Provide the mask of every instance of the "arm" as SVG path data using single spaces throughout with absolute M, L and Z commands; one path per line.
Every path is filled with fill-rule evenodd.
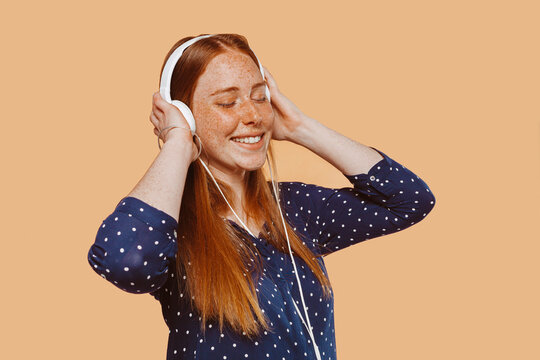
M 336 132 L 304 114 L 295 104 L 282 94 L 269 70 L 264 68 L 271 94 L 274 120 L 272 137 L 277 140 L 287 140 L 305 147 L 326 160 L 343 173 L 354 186 L 334 189 L 296 182 L 280 183 L 280 190 L 285 192 L 282 198 L 287 198 L 283 205 L 286 210 L 300 209 L 287 216 L 293 221 L 304 221 L 296 224 L 312 235 L 312 244 L 318 243 L 322 246 L 321 252 L 325 254 L 367 239 L 401 230 L 421 220 L 434 207 L 435 199 L 428 187 L 419 177 L 377 149 L 360 144 Z M 293 201 L 295 206 L 287 206 Z
M 150 120 L 154 126 L 154 133 L 158 136 L 158 129 L 163 129 L 169 126 L 176 126 L 166 131 L 163 145 L 159 154 L 142 178 L 128 196 L 135 197 L 158 209 L 162 210 L 177 220 L 178 222 L 182 196 L 190 163 L 195 160 L 194 156 L 197 152 L 197 148 L 194 143 L 187 122 L 176 107 L 163 99 L 157 91 L 153 96 L 152 109 Z
M 135 293 L 144 293 L 157 291 L 165 282 L 168 275 L 168 266 L 175 256 L 177 251 L 176 236 L 180 207 L 186 178 L 192 155 L 192 144 L 182 137 L 180 132 L 177 138 L 171 130 L 160 152 L 144 176 L 130 193 L 119 202 L 114 211 L 102 223 L 97 233 L 94 243 L 88 251 L 88 261 L 94 271 L 124 291 Z
M 284 183 L 284 190 L 295 195 L 296 206 L 311 210 L 304 214 L 312 239 L 321 254 L 327 254 L 344 248 L 362 241 L 402 230 L 422 220 L 434 207 L 435 199 L 426 183 L 412 172 L 379 150 L 357 143 L 309 118 L 293 139 L 296 143 L 306 147 L 331 163 L 343 173 L 353 186 L 336 189 L 322 187 L 312 184 L 294 183 Z
M 173 137 L 172 132 L 179 129 L 174 128 L 168 131 L 171 133 L 170 138 L 164 143 L 160 152 L 149 168 L 133 189 L 127 196 L 134 197 L 139 199 L 154 207 L 163 211 L 178 221 L 182 197 L 188 170 L 191 163 L 192 149 L 192 144 L 182 138 L 183 134 Z
M 310 150 L 330 163 L 344 174 L 353 174 L 366 173 L 372 168 L 374 164 L 380 161 L 382 157 L 378 152 L 370 147 L 363 145 L 325 126 L 314 119 L 304 116 L 300 126 L 296 127 L 289 140 Z

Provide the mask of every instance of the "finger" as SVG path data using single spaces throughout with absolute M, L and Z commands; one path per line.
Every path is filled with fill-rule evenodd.
M 160 108 L 164 107 L 162 106 L 169 103 L 161 96 L 161 95 L 159 91 L 155 93 L 154 92 L 154 97 L 155 101 Z
M 279 91 L 276 83 L 274 79 L 266 67 L 263 66 L 263 68 L 265 73 L 265 77 L 266 83 L 268 84 L 270 92 L 273 93 Z
M 158 91 L 154 96 L 155 111 L 156 115 L 160 118 L 163 118 L 165 115 L 170 116 L 171 112 L 176 107 L 164 100 L 159 93 Z
M 153 131 L 156 136 L 157 136 L 159 132 L 158 131 L 156 127 L 154 127 Z
M 160 116 L 163 116 L 164 112 L 162 109 L 162 107 L 158 102 L 159 100 L 154 94 L 152 106 L 152 111 Z
M 150 120 L 153 125 L 157 127 L 160 123 L 160 121 L 157 116 L 156 116 L 154 112 L 153 111 L 150 115 Z
M 274 82 L 274 80 L 272 76 L 268 70 L 265 66 L 261 66 L 263 67 L 263 70 L 265 74 L 265 79 L 266 77 L 269 81 Z

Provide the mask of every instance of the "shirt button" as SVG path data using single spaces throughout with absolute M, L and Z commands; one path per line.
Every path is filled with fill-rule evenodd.
M 375 180 L 375 176 L 371 175 L 373 176 L 370 176 L 370 180 L 373 181 Z

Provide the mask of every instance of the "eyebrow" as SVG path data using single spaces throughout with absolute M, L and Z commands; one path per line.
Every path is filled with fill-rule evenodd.
M 232 86 L 234 87 L 230 87 L 218 90 L 210 94 L 210 96 L 212 96 L 223 93 L 228 92 L 234 91 L 238 91 L 239 89 L 238 87 Z M 262 82 L 257 83 L 251 88 L 253 89 L 257 87 L 262 86 L 266 84 L 263 80 Z

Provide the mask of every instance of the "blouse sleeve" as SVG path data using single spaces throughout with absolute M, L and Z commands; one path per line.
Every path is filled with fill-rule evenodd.
M 435 198 L 426 183 L 411 171 L 376 148 L 371 147 L 384 157 L 366 173 L 344 175 L 353 186 L 336 189 L 298 182 L 290 183 L 285 190 L 295 193 L 296 208 L 304 209 L 305 229 L 309 231 L 316 251 L 324 255 L 331 253 L 363 241 L 400 231 L 422 220 L 434 208 Z
M 119 288 L 130 293 L 148 293 L 157 291 L 167 281 L 169 263 L 176 258 L 177 244 L 176 235 L 177 222 L 173 217 L 139 199 L 127 196 L 120 201 L 114 211 L 103 221 L 97 233 L 94 244 L 90 247 L 87 258 L 90 265 L 95 272 Z

